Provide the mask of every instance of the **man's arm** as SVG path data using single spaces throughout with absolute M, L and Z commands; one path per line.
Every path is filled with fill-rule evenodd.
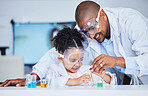
M 124 57 L 126 66 L 125 73 L 130 74 L 128 73 L 133 73 L 138 75 L 141 76 L 147 74 L 148 74 L 148 69 L 147 71 L 148 66 L 147 62 L 148 62 L 148 34 L 148 25 L 145 23 L 147 23 L 145 17 L 140 14 L 136 14 L 131 16 L 130 16 L 127 21 L 126 24 L 126 30 L 128 34 L 129 39 L 132 45 L 131 48 L 136 55 L 134 56 L 130 56 Z M 133 63 L 131 65 L 131 62 L 135 62 Z
M 18 87 L 23 86 L 27 85 L 26 84 L 26 78 L 21 78 L 23 79 L 12 79 L 4 81 L 0 86 L 1 87 L 5 87 L 9 86 L 9 85 Z M 39 78 L 37 74 L 35 73 L 30 74 L 32 75 L 36 75 L 36 80 L 40 79 Z

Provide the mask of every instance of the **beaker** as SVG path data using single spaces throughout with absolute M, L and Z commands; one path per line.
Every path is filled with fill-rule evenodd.
M 28 74 L 26 77 L 26 80 L 27 88 L 36 88 L 36 75 L 32 75 Z
M 56 81 L 56 75 L 54 71 L 50 70 L 49 70 L 46 77 L 47 81 L 47 86 L 50 87 L 55 87 L 56 83 L 55 85 Z
M 90 69 L 88 69 L 84 71 L 84 74 L 89 74 L 91 79 L 92 80 L 88 81 L 88 86 L 94 86 L 94 82 L 93 75 Z
M 103 79 L 101 78 L 99 78 L 97 83 L 97 87 L 103 87 Z
M 138 85 L 139 85 L 139 82 L 138 77 L 135 73 L 130 75 L 133 75 L 131 76 L 131 80 L 130 85 L 135 85 L 133 86 Z

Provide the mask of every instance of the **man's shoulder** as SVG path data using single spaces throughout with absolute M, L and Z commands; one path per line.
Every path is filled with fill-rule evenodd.
M 118 7 L 112 8 L 106 7 L 102 9 L 106 10 L 115 11 L 120 11 L 118 12 L 123 11 L 125 11 L 130 12 L 128 11 L 133 12 L 139 12 L 137 10 L 130 8 L 122 7 Z
M 122 17 L 122 18 L 131 16 L 132 15 L 136 15 L 141 13 L 136 10 L 131 8 L 117 7 L 115 8 L 104 8 L 105 12 L 115 15 L 117 17 Z

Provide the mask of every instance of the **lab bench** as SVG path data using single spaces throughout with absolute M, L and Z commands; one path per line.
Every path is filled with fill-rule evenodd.
M 116 86 L 112 86 L 114 87 L 108 86 L 99 87 L 93 86 L 94 87 L 88 86 L 75 86 L 59 87 L 52 87 L 44 88 L 40 88 L 40 86 L 38 86 L 35 88 L 19 87 L 11 87 L 13 86 L 7 87 L 0 87 L 0 96 L 148 96 L 148 85 L 131 86 L 129 85 L 120 85 Z

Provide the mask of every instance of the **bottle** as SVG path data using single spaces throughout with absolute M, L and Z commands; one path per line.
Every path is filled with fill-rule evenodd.
M 46 88 L 47 82 L 46 84 L 46 79 L 41 79 L 40 82 L 40 87 L 42 88 Z

